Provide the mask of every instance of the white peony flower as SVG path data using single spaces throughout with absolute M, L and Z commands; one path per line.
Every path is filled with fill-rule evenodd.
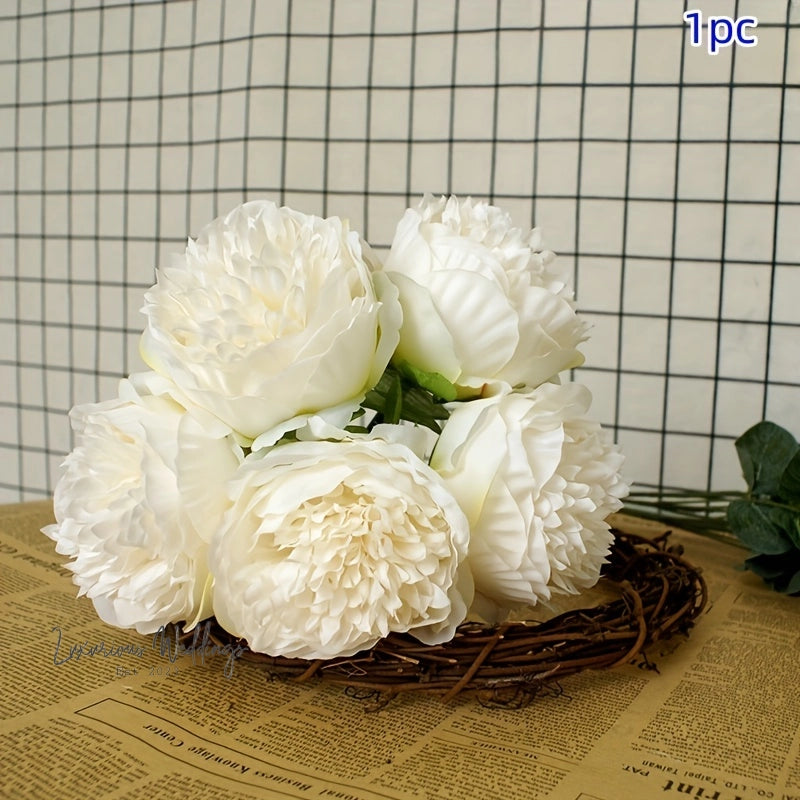
M 171 622 L 196 622 L 211 614 L 210 576 L 207 560 L 208 544 L 229 503 L 224 486 L 244 456 L 220 422 L 214 430 L 204 430 L 171 398 L 146 394 L 147 375 L 120 382 L 120 399 L 74 407 L 69 415 L 77 437 L 76 447 L 65 459 L 53 502 L 57 523 L 43 530 L 57 545 L 56 552 L 73 557 L 68 565 L 80 594 L 90 597 L 100 618 L 110 624 L 148 634 Z
M 345 418 L 378 380 L 396 346 L 401 313 L 394 288 L 379 272 L 373 276 L 368 246 L 338 218 L 321 219 L 261 200 L 244 204 L 206 226 L 172 266 L 159 270 L 157 283 L 145 296 L 146 327 L 141 342 L 142 357 L 153 370 L 171 378 L 185 397 L 182 401 L 209 411 L 247 439 L 251 439 L 282 423 L 282 432 L 301 426 L 310 413 L 349 403 Z
M 450 197 L 437 199 L 425 197 L 416 209 L 408 209 L 399 223 L 385 266 L 386 274 L 399 289 L 404 318 L 396 358 L 429 372 L 438 372 L 460 388 L 462 397 L 479 394 L 484 384 L 534 387 L 551 379 L 561 371 L 582 364 L 583 357 L 576 348 L 586 337 L 587 325 L 576 315 L 568 282 L 553 266 L 554 253 L 542 251 L 539 230 L 524 232 L 513 227 L 509 216 L 496 206 Z
M 469 571 L 459 567 L 466 554 L 469 532 L 463 513 L 436 473 L 403 445 L 365 438 L 351 441 L 314 441 L 289 443 L 247 457 L 230 486 L 234 504 L 212 543 L 210 562 L 215 581 L 215 614 L 225 630 L 246 639 L 251 649 L 269 654 L 312 659 L 352 655 L 373 645 L 390 632 L 409 632 L 428 645 L 450 640 L 473 598 Z
M 572 593 L 595 584 L 613 538 L 604 518 L 619 508 L 628 488 L 619 474 L 624 458 L 599 425 L 585 418 L 591 399 L 588 389 L 577 384 L 546 384 L 528 393 L 511 393 L 452 405 L 452 411 L 430 461 L 465 511 L 472 530 L 468 559 L 481 605 L 475 605 L 480 614 L 492 617 L 500 607 L 528 606 L 549 598 L 552 592 Z

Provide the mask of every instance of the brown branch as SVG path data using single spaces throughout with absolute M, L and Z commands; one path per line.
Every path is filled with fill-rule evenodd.
M 664 535 L 653 540 L 617 531 L 602 581 L 618 591 L 619 598 L 597 606 L 566 612 L 543 622 L 524 621 L 492 626 L 472 622 L 460 624 L 453 639 L 440 645 L 426 646 L 408 634 L 391 634 L 367 651 L 347 658 L 309 661 L 246 651 L 242 658 L 265 665 L 270 676 L 280 676 L 298 682 L 318 680 L 348 687 L 350 693 L 369 701 L 374 709 L 384 706 L 392 697 L 405 692 L 437 693 L 445 703 L 462 692 L 474 693 L 481 702 L 508 707 L 521 707 L 543 689 L 562 692 L 555 680 L 589 669 L 607 669 L 630 663 L 645 655 L 648 645 L 676 634 L 687 634 L 707 603 L 707 589 L 700 572 L 683 558 Z M 211 621 L 214 640 L 220 644 L 244 644 Z

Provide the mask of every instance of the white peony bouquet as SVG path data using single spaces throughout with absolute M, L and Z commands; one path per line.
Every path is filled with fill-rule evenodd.
M 500 208 L 468 199 L 427 197 L 402 217 L 384 264 L 343 220 L 306 215 L 264 200 L 246 203 L 204 228 L 145 295 L 142 357 L 150 370 L 122 380 L 118 398 L 74 408 L 70 415 L 77 443 L 64 462 L 54 500 L 56 523 L 43 530 L 70 559 L 75 582 L 105 622 L 148 635 L 173 622 L 190 629 L 210 616 L 257 652 L 312 660 L 354 655 L 394 632 L 408 633 L 428 645 L 448 641 L 471 612 L 495 622 L 511 609 L 547 600 L 555 593 L 575 593 L 596 583 L 613 538 L 605 519 L 627 493 L 620 452 L 600 426 L 589 419 L 590 392 L 576 383 L 561 383 L 559 373 L 581 364 L 587 326 L 576 313 L 569 285 L 535 231 L 522 232 Z

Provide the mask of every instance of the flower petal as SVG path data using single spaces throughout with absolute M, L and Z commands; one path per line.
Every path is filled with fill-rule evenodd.
M 406 275 L 394 272 L 387 272 L 387 276 L 399 290 L 399 300 L 402 310 L 403 332 L 395 353 L 395 359 L 409 362 L 422 370 L 439 373 L 452 382 L 458 379 L 460 372 L 460 367 L 451 333 L 440 317 L 429 292 Z
M 234 503 L 212 545 L 210 561 L 215 581 L 214 601 L 217 618 L 229 632 L 246 638 L 252 650 L 307 659 L 354 655 L 392 631 L 409 632 L 427 642 L 451 639 L 471 600 L 473 588 L 469 570 L 460 570 L 469 542 L 469 528 L 462 512 L 435 472 L 404 446 L 378 438 L 360 437 L 348 441 L 294 441 L 246 458 L 230 487 Z

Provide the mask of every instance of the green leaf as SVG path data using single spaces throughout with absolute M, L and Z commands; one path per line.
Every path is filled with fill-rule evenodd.
M 782 555 L 759 555 L 748 558 L 745 562 L 745 567 L 760 577 L 776 591 L 791 595 L 800 594 L 800 551 L 792 551 L 791 553 Z
M 401 376 L 396 369 L 390 366 L 386 370 L 375 387 L 368 392 L 361 406 L 378 412 L 379 417 L 375 420 L 393 423 L 403 420 L 427 427 L 437 433 L 441 432 L 439 421 L 449 418 L 449 411 L 440 403 L 435 400 L 430 391 L 420 387 Z
M 403 406 L 403 396 L 401 378 L 395 373 L 392 381 L 385 396 L 383 413 L 384 421 L 391 424 L 396 424 L 401 418 L 401 414 Z
M 362 407 L 372 409 L 382 414 L 385 396 L 388 391 L 392 381 L 394 374 L 387 369 L 381 376 L 377 384 L 367 392 L 365 399 L 362 403 Z
M 419 413 L 424 413 L 434 419 L 439 419 L 443 420 L 449 418 L 449 411 L 442 405 L 434 401 L 428 392 L 417 387 L 410 387 L 405 391 L 404 400 L 404 412 L 413 410 Z
M 450 402 L 457 399 L 457 390 L 455 386 L 442 375 L 436 372 L 428 372 L 418 368 L 406 361 L 400 361 L 394 366 L 406 377 L 424 389 L 428 390 L 436 397 L 442 400 Z
M 441 432 L 440 420 L 446 420 L 449 416 L 449 411 L 438 401 L 428 389 L 422 388 L 415 383 L 401 375 L 395 367 L 389 366 L 384 372 L 376 386 L 369 390 L 361 404 L 361 409 L 373 409 L 378 415 L 373 422 L 385 422 L 394 424 L 402 420 L 427 427 L 437 433 Z
M 795 525 L 794 515 L 786 509 L 749 500 L 734 500 L 729 505 L 727 514 L 730 528 L 744 544 L 756 553 L 771 554 L 779 554 L 788 552 L 793 549 L 793 544 L 787 533 L 787 529 Z
M 800 570 L 798 570 L 789 580 L 785 588 L 783 589 L 784 593 L 791 595 L 800 594 Z
M 357 434 L 364 434 L 368 433 L 368 429 L 364 426 L 352 425 L 348 425 L 343 428 L 347 432 Z
M 781 478 L 787 466 L 800 448 L 793 436 L 779 425 L 763 420 L 749 429 L 737 439 L 735 444 L 745 479 L 753 494 L 772 496 L 778 495 Z
M 781 591 L 785 594 L 800 594 L 800 570 L 798 570 L 789 580 L 785 587 Z
M 782 575 L 784 571 L 784 559 L 780 556 L 759 554 L 746 559 L 744 566 L 767 582 L 771 583 Z
M 789 503 L 798 505 L 798 512 L 800 515 L 800 451 L 798 451 L 789 462 L 784 469 L 779 481 L 778 492 L 781 498 Z
M 786 533 L 792 542 L 795 548 L 800 549 L 800 510 L 795 510 L 792 512 L 792 524 L 786 527 Z
M 429 393 L 417 387 L 412 387 L 405 390 L 402 411 L 402 418 L 416 424 L 423 425 L 438 433 L 442 432 L 438 421 L 447 419 L 449 415 L 447 409 L 434 401 Z

